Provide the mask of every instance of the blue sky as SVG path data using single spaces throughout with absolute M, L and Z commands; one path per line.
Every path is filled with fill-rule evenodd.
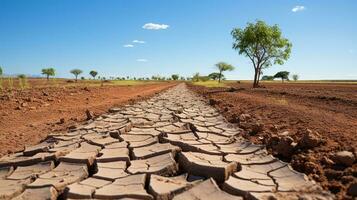
M 148 1 L 134 0 L 0 0 L 0 65 L 7 74 L 21 73 L 38 75 L 43 67 L 54 67 L 57 71 L 57 77 L 71 77 L 70 70 L 74 68 L 81 68 L 87 77 L 90 70 L 95 69 L 103 76 L 149 76 L 158 74 L 167 76 L 176 73 L 185 76 L 190 76 L 196 72 L 207 74 L 215 71 L 214 64 L 222 60 L 237 66 L 235 71 L 225 73 L 229 79 L 253 79 L 253 68 L 249 60 L 232 49 L 232 39 L 230 32 L 235 27 L 244 27 L 247 22 L 252 22 L 258 19 L 263 20 L 270 24 L 278 24 L 287 38 L 293 43 L 291 58 L 282 66 L 273 66 L 263 74 L 273 74 L 278 71 L 284 70 L 299 74 L 302 79 L 357 79 L 357 1 L 338 0 L 290 1 L 277 0 L 273 1 L 207 0 L 154 0 Z M 136 40 L 144 43 L 132 42 Z

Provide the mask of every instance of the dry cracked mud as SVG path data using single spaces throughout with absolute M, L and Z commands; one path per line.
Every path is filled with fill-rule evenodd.
M 206 101 L 187 89 L 185 84 L 181 84 L 148 100 L 118 108 L 111 109 L 109 113 L 101 116 L 64 134 L 54 134 L 38 145 L 26 147 L 24 151 L 0 157 L 0 199 L 161 199 L 287 199 L 334 199 L 333 195 L 321 189 L 319 185 L 309 179 L 303 174 L 296 172 L 287 164 L 268 154 L 264 146 L 252 144 L 240 136 L 241 130 L 228 122 L 213 108 L 208 105 Z

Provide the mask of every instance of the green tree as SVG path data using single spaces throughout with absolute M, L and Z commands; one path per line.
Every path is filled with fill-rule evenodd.
M 290 72 L 286 71 L 281 71 L 277 73 L 274 75 L 274 78 L 281 78 L 282 80 L 283 83 L 285 81 L 283 80 L 288 80 L 288 79 Z
M 297 74 L 293 74 L 292 77 L 294 81 L 297 81 L 299 79 L 299 75 Z
M 46 68 L 42 69 L 42 73 L 44 76 L 45 74 L 48 81 L 50 76 L 55 76 L 55 69 L 53 68 Z
M 282 65 L 290 56 L 292 44 L 289 41 L 289 40 L 283 37 L 280 28 L 276 25 L 271 26 L 267 25 L 264 21 L 258 21 L 255 23 L 248 23 L 244 29 L 238 28 L 233 29 L 231 33 L 234 40 L 233 49 L 237 50 L 240 55 L 244 55 L 248 57 L 251 61 L 253 65 L 255 73 L 253 87 L 258 87 L 259 83 L 260 75 L 262 74 L 262 70 L 269 67 L 273 64 L 277 64 Z
M 231 65 L 224 62 L 220 62 L 215 65 L 219 71 L 218 83 L 219 82 L 221 82 L 222 76 L 224 71 L 233 71 L 234 69 L 235 68 Z
M 273 76 L 266 75 L 262 77 L 261 80 L 265 81 L 269 81 L 274 80 L 274 76 Z
M 98 74 L 98 72 L 93 70 L 92 71 L 91 70 L 89 74 L 94 78 L 92 79 L 96 79 L 95 78 Z
M 172 75 L 171 76 L 172 80 L 178 80 L 179 79 L 179 75 L 178 74 L 174 74 Z
M 0 76 L 4 75 L 3 74 L 3 70 L 1 66 L 0 67 Z
M 208 77 L 213 80 L 218 80 L 221 75 L 222 78 L 224 78 L 224 75 L 222 74 L 220 75 L 220 73 L 214 72 L 210 74 L 209 73 Z
M 83 71 L 79 69 L 78 69 L 74 69 L 69 72 L 71 73 L 75 76 L 75 80 L 77 83 L 78 75 L 80 75 Z

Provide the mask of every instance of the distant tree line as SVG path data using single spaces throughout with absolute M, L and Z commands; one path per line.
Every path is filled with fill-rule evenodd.
M 290 81 L 289 80 L 289 76 L 290 72 L 286 71 L 281 71 L 279 72 L 278 72 L 274 75 L 273 76 L 269 75 L 265 75 L 260 79 L 263 81 L 271 81 L 275 79 L 276 78 L 280 78 L 282 81 L 283 84 L 284 80 Z M 293 74 L 292 77 L 293 80 L 296 81 L 299 79 L 299 75 L 295 74 Z

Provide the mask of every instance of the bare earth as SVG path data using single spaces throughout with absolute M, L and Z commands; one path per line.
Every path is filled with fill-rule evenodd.
M 294 200 L 298 199 L 331 200 L 335 197 L 302 173 L 293 170 L 289 164 L 274 157 L 266 151 L 265 146 L 254 144 L 243 138 L 244 130 L 229 122 L 203 98 L 196 95 L 182 83 L 151 98 L 137 103 L 110 109 L 108 114 L 104 114 L 62 134 L 50 134 L 42 143 L 32 146 L 27 146 L 23 151 L 0 157 L 0 199 L 28 199 L 131 199 L 218 200 L 282 199 Z
M 312 178 L 337 195 L 341 199 L 347 199 L 352 197 L 345 196 L 349 186 L 357 181 L 357 166 L 356 162 L 350 167 L 343 166 L 331 163 L 329 159 L 334 152 L 345 150 L 353 152 L 356 157 L 357 143 L 357 85 L 339 84 L 282 84 L 276 83 L 264 84 L 265 88 L 255 89 L 251 89 L 251 85 L 236 83 L 229 85 L 235 89 L 229 91 L 225 88 L 206 88 L 198 86 L 191 86 L 192 89 L 210 100 L 212 105 L 219 109 L 224 116 L 230 121 L 239 125 L 242 129 L 246 130 L 245 138 L 257 143 L 270 145 L 274 139 L 289 136 L 296 142 L 299 142 L 308 128 L 314 133 L 318 133 L 322 143 L 316 147 L 305 149 L 299 149 L 288 155 L 282 155 L 278 153 L 271 148 L 269 150 L 275 155 L 291 163 L 295 170 L 306 173 Z M 260 127 L 258 131 L 253 133 L 251 131 L 252 126 Z
M 89 110 L 94 116 L 102 114 L 112 107 L 122 105 L 149 97 L 174 85 L 173 83 L 153 84 L 130 86 L 112 86 L 94 87 L 78 86 L 56 87 L 45 87 L 46 81 L 35 80 L 30 82 L 35 88 L 23 91 L 16 90 L 12 92 L 6 92 L 0 93 L 0 155 L 10 152 L 21 150 L 27 145 L 37 144 L 46 137 L 49 133 L 58 132 L 65 130 L 72 125 L 78 124 L 78 123 L 87 119 L 86 110 Z M 63 80 L 60 84 L 63 86 L 67 84 Z

